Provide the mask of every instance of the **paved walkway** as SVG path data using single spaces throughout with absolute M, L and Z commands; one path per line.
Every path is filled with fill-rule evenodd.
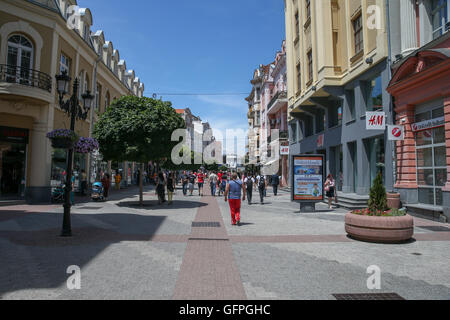
M 367 288 L 367 268 L 372 265 L 380 266 L 382 274 L 380 292 L 395 292 L 407 299 L 450 299 L 450 225 L 416 218 L 415 240 L 407 244 L 389 245 L 362 243 L 347 238 L 344 229 L 345 210 L 328 211 L 325 205 L 319 204 L 316 213 L 300 213 L 298 205 L 291 203 L 289 193 L 282 191 L 278 197 L 272 196 L 270 192 L 265 204 L 243 205 L 240 227 L 232 226 L 228 205 L 222 197 L 200 196 L 184 197 L 178 189 L 173 206 L 158 205 L 154 191 L 146 188 L 145 197 L 146 205 L 142 208 L 135 205 L 138 198 L 136 187 L 113 194 L 107 203 L 80 203 L 72 209 L 73 238 L 59 238 L 62 221 L 62 209 L 61 205 L 41 206 L 16 206 L 0 208 L 0 299 L 169 299 L 203 300 L 288 299 L 334 299 L 333 294 L 373 292 Z M 66 271 L 72 264 L 81 268 L 81 290 L 68 290 L 66 284 L 69 275 Z

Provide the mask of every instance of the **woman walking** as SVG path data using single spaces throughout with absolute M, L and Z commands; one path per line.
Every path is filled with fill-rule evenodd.
M 243 193 L 243 201 L 245 201 L 246 191 L 245 184 L 243 184 L 241 180 L 238 179 L 237 173 L 232 173 L 231 180 L 226 187 L 225 194 L 225 202 L 229 202 L 231 213 L 232 225 L 240 225 L 240 220 L 241 198 Z
M 104 190 L 104 199 L 107 200 L 109 192 L 110 184 L 111 184 L 110 180 L 110 176 L 109 173 L 105 173 L 102 179 L 101 180 L 102 185 Z
M 156 193 L 158 197 L 158 204 L 163 204 L 161 203 L 165 202 L 165 178 L 163 173 L 161 171 L 158 175 L 157 180 Z
M 332 174 L 329 174 L 325 183 L 325 189 L 327 198 L 328 196 L 328 202 L 329 208 L 331 211 L 332 207 L 332 201 L 336 196 L 336 184 Z
M 167 180 L 167 185 L 168 201 L 168 205 L 172 205 L 173 201 L 173 196 L 175 189 L 175 182 L 174 173 L 170 171 Z

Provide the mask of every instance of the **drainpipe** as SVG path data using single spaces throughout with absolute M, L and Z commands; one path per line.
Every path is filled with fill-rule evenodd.
M 388 68 L 388 74 L 389 82 L 392 78 L 391 63 L 392 52 L 391 37 L 390 9 L 389 4 L 389 0 L 386 0 L 387 24 L 388 51 L 388 56 L 387 60 Z M 397 171 L 396 153 L 395 142 L 393 141 L 387 141 L 391 148 L 393 163 L 393 184 L 390 188 L 389 192 L 394 192 L 394 187 L 396 183 Z M 393 109 L 394 101 L 393 97 L 390 94 L 389 111 L 389 122 L 395 125 L 395 119 L 396 115 Z
M 92 111 L 91 109 L 90 120 L 90 135 L 92 136 L 93 129 L 94 125 L 94 116 L 95 110 L 99 109 L 99 107 L 97 104 L 98 99 L 97 94 L 97 74 L 98 64 L 102 59 L 101 55 L 100 57 L 99 55 L 95 62 L 94 69 L 93 79 L 94 91 L 94 95 L 95 107 Z M 88 174 L 89 180 L 90 184 L 92 172 L 91 171 L 93 168 L 93 157 L 91 153 L 89 156 L 89 171 L 88 169 L 89 175 Z

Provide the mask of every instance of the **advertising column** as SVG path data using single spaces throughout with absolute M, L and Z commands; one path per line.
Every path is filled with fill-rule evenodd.
M 292 161 L 291 170 L 293 178 L 292 180 L 293 184 L 292 189 L 292 201 L 300 203 L 301 212 L 306 211 L 315 211 L 315 204 L 324 201 L 324 155 L 300 155 L 298 156 L 293 156 Z

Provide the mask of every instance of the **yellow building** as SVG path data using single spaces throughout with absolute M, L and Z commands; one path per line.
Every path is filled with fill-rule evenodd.
M 338 190 L 348 194 L 357 194 L 352 198 L 365 200 L 373 180 L 380 171 L 383 175 L 388 189 L 393 188 L 391 145 L 385 141 L 383 130 L 370 131 L 366 130 L 366 111 L 385 111 L 388 119 L 392 124 L 391 99 L 385 90 L 389 82 L 388 48 L 385 0 L 285 0 L 288 89 L 291 154 L 325 154 L 327 162 L 326 173 L 332 173 L 338 182 Z
M 98 113 L 102 113 L 114 99 L 127 95 L 143 96 L 144 86 L 136 76 L 133 70 L 127 70 L 126 64 L 110 41 L 105 41 L 104 31 L 90 32 L 93 19 L 90 9 L 76 8 L 76 0 L 0 0 L 0 162 L 1 188 L 0 199 L 11 198 L 25 198 L 30 202 L 48 201 L 50 197 L 51 185 L 60 181 L 62 171 L 65 166 L 65 152 L 61 150 L 53 150 L 46 134 L 53 129 L 70 128 L 69 118 L 59 107 L 55 76 L 66 70 L 73 81 L 77 77 L 80 82 L 80 96 L 88 90 L 95 95 L 95 104 L 86 121 L 76 121 L 76 132 L 81 136 L 90 137 Z M 88 177 L 93 173 L 89 157 L 78 154 L 75 157 L 75 170 L 86 170 Z

